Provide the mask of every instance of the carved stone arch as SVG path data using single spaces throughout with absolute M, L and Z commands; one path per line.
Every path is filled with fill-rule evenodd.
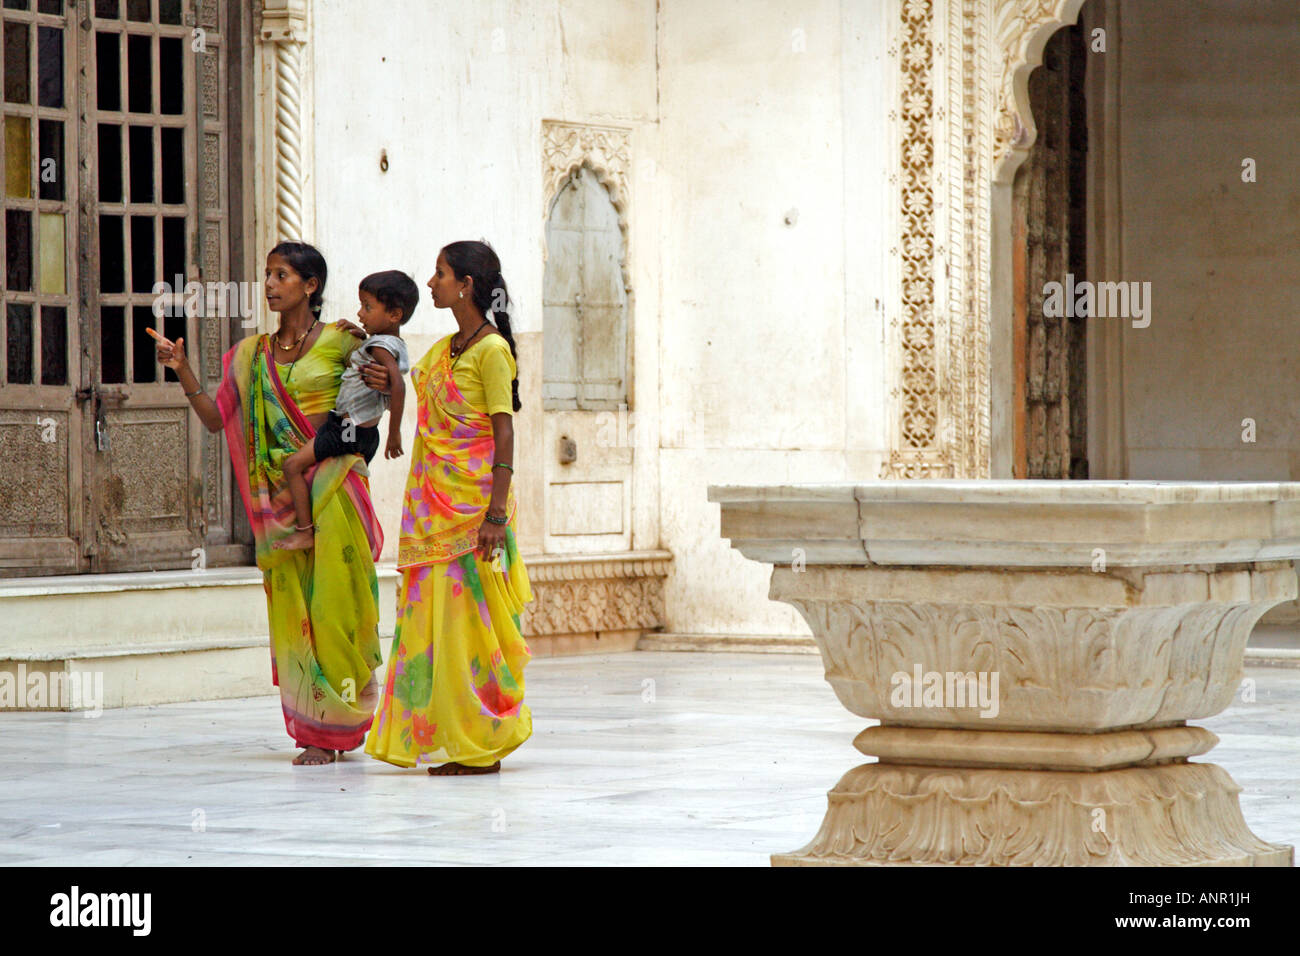
M 555 121 L 542 121 L 543 184 L 543 264 L 547 256 L 544 228 L 554 203 L 565 183 L 582 166 L 589 168 L 606 191 L 616 212 L 623 243 L 622 273 L 625 290 L 631 296 L 630 266 L 631 250 L 629 222 L 631 161 L 630 129 L 620 127 L 584 125 Z
M 1016 171 L 1027 157 L 1038 134 L 1029 101 L 1029 76 L 1042 63 L 1044 50 L 1051 36 L 1061 27 L 1075 23 L 1086 0 L 999 0 L 995 8 L 994 38 L 1000 58 L 1000 68 L 994 125 L 994 182 L 1006 184 L 1013 183 Z

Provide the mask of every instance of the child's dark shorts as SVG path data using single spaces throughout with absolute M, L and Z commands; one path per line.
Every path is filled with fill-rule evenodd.
M 378 426 L 353 426 L 353 440 L 349 442 L 344 440 L 344 419 L 331 409 L 325 423 L 317 430 L 314 442 L 314 453 L 317 461 L 347 454 L 360 454 L 368 464 L 376 453 L 380 439 Z

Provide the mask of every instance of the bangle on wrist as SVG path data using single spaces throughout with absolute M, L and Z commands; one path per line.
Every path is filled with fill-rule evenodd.
M 193 392 L 184 392 L 186 398 L 191 398 L 203 393 L 203 389 L 201 387 Z
M 513 473 L 513 467 L 509 464 L 502 462 L 495 462 L 492 467 L 495 468 L 500 467 L 505 468 L 509 470 Z

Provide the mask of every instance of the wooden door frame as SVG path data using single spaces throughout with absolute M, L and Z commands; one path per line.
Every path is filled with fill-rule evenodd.
M 84 353 L 84 314 L 77 297 L 80 263 L 76 254 L 76 228 L 80 215 L 77 53 L 80 34 L 77 10 L 69 5 L 61 15 L 40 13 L 34 4 L 27 10 L 4 10 L 7 21 L 29 23 L 28 73 L 30 84 L 28 105 L 15 111 L 30 118 L 28 140 L 31 234 L 38 238 L 30 244 L 32 288 L 17 295 L 31 301 L 32 384 L 8 384 L 7 356 L 0 356 L 0 403 L 6 412 L 30 413 L 32 433 L 45 427 L 41 422 L 52 422 L 58 434 L 58 420 L 50 415 L 66 415 L 61 441 L 66 451 L 66 495 L 63 505 L 67 534 L 38 537 L 5 536 L 0 552 L 0 575 L 11 576 L 75 572 L 83 567 L 80 542 L 84 536 L 80 503 L 86 483 L 84 469 L 84 415 L 77 393 L 87 374 Z M 64 132 L 62 166 L 56 172 L 63 179 L 64 235 L 64 292 L 59 294 L 40 291 L 40 211 L 52 201 L 40 197 L 43 161 L 40 155 L 40 119 L 58 109 Z M 44 362 L 41 345 L 44 306 L 53 298 L 66 299 L 66 380 L 64 385 L 42 385 Z M 39 104 L 40 49 L 39 26 L 57 23 L 62 31 L 63 105 L 54 109 Z M 6 286 L 5 306 L 0 309 L 0 322 L 7 322 L 7 304 L 12 293 Z M 6 480 L 17 482 L 40 477 L 8 474 Z M 4 206 L 8 207 L 7 185 Z
M 1122 59 L 1122 3 L 1117 0 L 1094 0 L 1084 8 L 1085 30 L 1104 29 L 1111 42 L 1102 69 L 1089 70 L 1087 96 L 1089 149 L 1088 170 L 1087 252 L 1089 277 L 1097 281 L 1118 281 L 1124 273 L 1122 228 L 1120 86 Z M 1088 460 L 1092 479 L 1126 479 L 1129 473 L 1123 396 L 1123 340 L 1125 323 L 1113 318 L 1088 319 Z
M 98 240 L 98 168 L 95 163 L 97 116 L 95 64 L 96 25 L 82 2 L 68 0 L 61 21 L 64 37 L 64 142 L 66 225 L 64 231 L 68 345 L 66 386 L 41 386 L 40 301 L 33 310 L 34 386 L 18 385 L 3 389 L 7 421 L 20 421 L 29 410 L 36 430 L 38 419 L 54 418 L 65 435 L 68 494 L 64 500 L 66 537 L 10 537 L 0 549 L 0 576 L 28 576 L 130 568 L 96 568 L 91 554 L 97 537 L 95 495 L 103 493 L 93 479 L 94 431 L 95 382 L 100 379 Z M 254 281 L 245 247 L 254 225 L 254 14 L 247 4 L 224 5 L 218 0 L 190 0 L 183 18 L 183 56 L 187 65 L 184 98 L 187 128 L 194 129 L 193 148 L 186 147 L 187 204 L 193 217 L 185 254 L 189 276 L 204 281 Z M 207 565 L 253 565 L 252 533 L 231 470 L 223 434 L 208 434 L 187 410 L 187 476 L 199 465 L 202 482 L 186 478 L 183 498 L 195 544 L 202 543 Z M 214 347 L 207 318 L 187 322 L 195 342 L 190 355 L 210 395 L 220 380 L 222 351 L 249 332 L 237 315 L 220 326 Z M 221 145 L 217 209 L 203 195 L 202 173 L 212 176 L 211 151 L 204 157 L 206 125 L 216 121 L 225 140 Z M 202 64 L 190 41 L 203 28 L 219 22 L 223 5 L 226 19 L 213 84 L 211 64 Z M 176 384 L 127 382 L 124 386 L 172 397 Z M 187 549 L 173 549 L 174 566 L 193 566 Z M 34 77 L 40 65 L 34 29 L 29 65 Z M 39 164 L 38 127 L 33 119 L 31 162 Z M 216 240 L 203 229 L 215 215 L 224 231 Z M 120 118 L 123 138 L 132 123 L 124 101 Z M 215 86 L 220 105 L 213 120 L 211 100 Z M 162 185 L 155 165 L 155 201 Z M 133 567 L 156 566 L 146 556 Z M 204 65 L 207 95 L 199 88 Z M 199 354 L 206 331 L 210 346 Z M 0 355 L 0 381 L 3 385 L 4 363 Z M 123 216 L 129 238 L 129 211 Z M 34 263 L 33 296 L 38 288 Z
M 254 139 L 256 70 L 254 17 L 251 4 L 237 4 L 227 11 L 225 124 L 228 138 L 225 154 L 227 197 L 225 206 L 228 219 L 227 256 L 229 280 L 257 283 L 257 254 L 250 244 L 256 242 L 254 173 L 257 167 Z M 210 495 L 218 504 L 222 519 L 214 526 L 209 522 L 204 539 L 208 566 L 255 566 L 253 535 L 239 488 L 232 478 L 230 457 L 222 434 L 199 429 L 201 439 L 216 453 L 220 478 L 219 487 L 205 487 L 205 496 Z M 228 344 L 232 346 L 251 332 L 237 316 L 228 320 Z M 214 376 L 208 369 L 203 384 L 212 395 L 220 378 L 220 367 Z

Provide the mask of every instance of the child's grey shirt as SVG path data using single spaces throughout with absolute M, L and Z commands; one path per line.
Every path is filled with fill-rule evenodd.
M 376 347 L 385 349 L 395 356 L 401 376 L 409 373 L 409 358 L 404 341 L 395 335 L 370 335 L 351 354 L 348 365 L 343 374 L 334 409 L 342 418 L 350 418 L 353 422 L 360 423 L 379 418 L 388 408 L 389 396 L 368 387 L 361 376 L 361 368 L 372 361 L 371 350 Z

